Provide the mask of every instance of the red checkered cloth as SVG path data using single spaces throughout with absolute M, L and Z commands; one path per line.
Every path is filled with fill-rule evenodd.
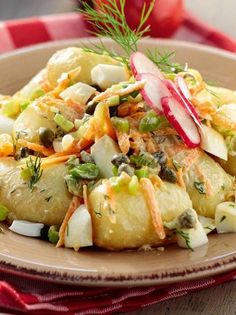
M 0 308 L 9 310 L 15 314 L 27 313 L 32 314 L 64 314 L 68 315 L 77 314 L 111 314 L 117 312 L 126 312 L 131 311 L 173 298 L 183 296 L 195 291 L 215 286 L 235 279 L 236 275 L 236 271 L 231 272 L 213 277 L 210 277 L 199 280 L 191 281 L 168 285 L 133 288 L 92 288 L 53 284 L 41 281 L 24 279 L 26 278 L 13 275 L 0 271 Z M 20 47 L 48 41 L 89 36 L 87 30 L 81 15 L 73 13 L 58 15 L 46 16 L 15 21 L 9 21 L 0 23 L 0 52 L 6 52 Z M 173 37 L 175 39 L 180 39 L 202 43 L 226 49 L 230 51 L 236 52 L 236 41 L 208 26 L 199 21 L 186 12 L 184 21 Z

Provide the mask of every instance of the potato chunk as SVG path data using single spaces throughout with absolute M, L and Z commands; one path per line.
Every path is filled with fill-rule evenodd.
M 44 169 L 43 174 L 33 191 L 30 190 L 27 184 L 23 180 L 20 175 L 21 169 L 21 165 L 12 158 L 0 158 L 0 202 L 6 206 L 10 211 L 9 216 L 10 222 L 15 219 L 43 223 L 48 225 L 61 224 L 71 201 L 71 196 L 68 192 L 64 180 L 64 176 L 66 172 L 65 165 L 60 164 Z

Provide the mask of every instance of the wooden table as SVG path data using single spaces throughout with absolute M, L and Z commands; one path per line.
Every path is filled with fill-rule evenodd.
M 164 302 L 151 306 L 139 311 L 128 313 L 130 315 L 183 315 L 195 315 L 199 314 L 216 315 L 231 315 L 236 314 L 236 282 L 232 282 L 213 288 L 204 290 L 172 300 Z M 24 17 L 34 15 L 47 14 L 71 11 L 74 5 L 73 0 L 0 0 L 0 20 L 3 20 Z M 236 36 L 235 20 L 236 16 L 236 10 L 234 10 L 235 0 L 227 0 L 224 4 L 219 6 L 219 0 L 196 1 L 190 0 L 186 0 L 186 4 L 189 9 L 193 9 L 196 14 L 203 17 L 204 19 L 226 31 L 233 36 Z M 222 16 L 222 12 L 226 14 L 227 12 L 227 19 L 219 18 L 219 16 Z M 231 6 L 233 10 L 229 10 Z

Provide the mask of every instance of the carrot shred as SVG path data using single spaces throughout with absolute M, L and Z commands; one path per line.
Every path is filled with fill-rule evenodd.
M 118 144 L 122 153 L 126 154 L 128 153 L 130 148 L 129 135 L 127 133 L 121 132 L 117 130 L 114 132 L 116 132 L 117 140 L 118 140 Z
M 49 148 L 47 148 L 42 145 L 34 143 L 32 143 L 28 141 L 23 139 L 19 139 L 18 142 L 18 144 L 24 147 L 26 147 L 31 150 L 41 153 L 46 156 L 49 156 L 53 154 L 54 152 L 55 151 Z
M 64 245 L 65 235 L 66 230 L 69 220 L 75 211 L 82 203 L 82 199 L 76 196 L 75 195 L 72 199 L 72 200 L 65 216 L 59 231 L 59 239 L 57 245 L 56 243 L 56 247 L 60 247 Z
M 150 179 L 146 178 L 142 178 L 140 181 L 140 185 L 142 190 L 143 191 L 146 202 L 151 214 L 153 224 L 156 232 L 160 239 L 165 239 L 166 235 L 165 236 L 165 231 L 164 229 L 160 211 L 157 201 L 155 197 L 155 192 L 154 187 Z
M 57 164 L 65 162 L 69 159 L 71 155 L 65 155 L 63 156 L 55 157 L 49 156 L 51 157 L 42 159 L 42 163 L 41 166 L 42 168 L 46 167 L 50 165 Z
M 150 175 L 149 178 L 154 186 L 159 188 L 160 187 L 163 185 L 163 181 L 161 179 L 158 175 Z

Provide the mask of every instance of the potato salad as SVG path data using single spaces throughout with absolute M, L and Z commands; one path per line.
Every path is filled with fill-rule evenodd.
M 56 52 L 41 71 L 25 86 L 13 95 L 0 95 L 0 221 L 6 223 L 13 232 L 30 237 L 39 237 L 56 245 L 78 250 L 83 247 L 94 246 L 110 250 L 121 250 L 163 246 L 173 243 L 190 250 L 208 243 L 208 233 L 221 233 L 236 232 L 235 176 L 236 172 L 236 92 L 205 81 L 197 70 L 171 61 L 172 54 L 155 51 L 142 52 L 132 46 L 125 56 L 110 51 L 102 44 L 92 48 L 69 47 Z

